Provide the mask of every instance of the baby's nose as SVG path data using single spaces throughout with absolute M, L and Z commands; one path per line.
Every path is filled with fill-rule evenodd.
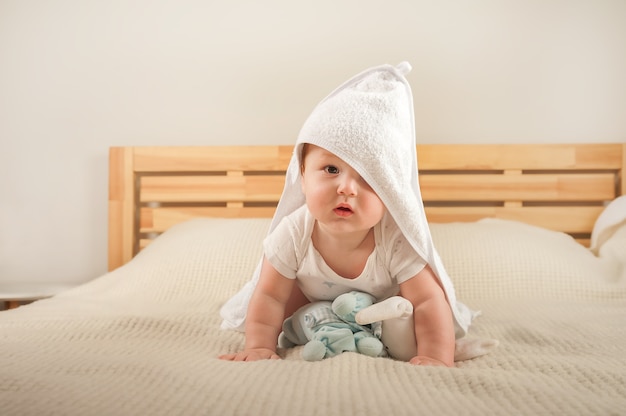
M 357 195 L 357 189 L 358 187 L 357 180 L 347 175 L 340 179 L 340 180 L 337 192 L 342 195 L 353 196 Z

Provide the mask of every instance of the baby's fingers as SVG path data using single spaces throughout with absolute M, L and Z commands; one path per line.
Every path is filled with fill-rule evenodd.
M 267 359 L 281 359 L 274 351 L 262 349 L 260 350 L 246 350 L 236 353 L 224 354 L 219 356 L 218 358 L 223 360 L 234 361 L 257 361 Z
M 410 361 L 410 363 L 414 365 L 425 366 L 443 366 L 448 367 L 445 363 L 437 359 L 431 358 L 432 357 L 420 356 L 414 356 Z

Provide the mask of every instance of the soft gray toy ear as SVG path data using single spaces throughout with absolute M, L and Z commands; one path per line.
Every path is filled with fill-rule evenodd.
M 297 341 L 297 336 L 293 328 L 292 318 L 289 317 L 283 322 L 282 331 L 279 336 L 278 341 L 278 346 L 281 348 L 291 348 L 298 344 L 294 342 Z

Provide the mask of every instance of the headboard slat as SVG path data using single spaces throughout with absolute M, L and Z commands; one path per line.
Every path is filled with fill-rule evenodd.
M 554 230 L 575 234 L 589 233 L 593 227 L 595 220 L 602 211 L 603 206 L 574 206 L 570 207 L 530 206 L 502 206 L 484 207 L 426 207 L 426 216 L 431 223 L 466 222 L 477 221 L 484 218 L 495 218 L 520 221 L 530 224 Z
M 622 144 L 610 144 L 466 144 L 444 145 L 430 144 L 417 146 L 418 150 L 417 156 L 420 171 L 425 170 L 449 169 L 454 170 L 504 170 L 508 169 L 531 170 L 549 169 L 554 170 L 565 170 L 622 169 Z
M 424 200 L 457 201 L 574 201 L 580 200 L 583 194 L 586 201 L 604 201 L 616 198 L 615 173 L 599 173 L 569 174 L 559 173 L 557 174 L 525 174 L 519 175 L 497 174 L 468 174 L 432 175 L 426 174 L 420 175 L 420 186 Z
M 143 147 L 135 147 L 134 156 L 135 168 L 137 172 L 210 172 L 234 170 L 247 171 L 286 171 L 294 146 L 277 146 L 185 146 Z
M 251 207 L 245 205 L 241 207 L 216 206 L 198 207 L 159 207 L 155 208 L 145 207 L 141 208 L 141 214 L 140 233 L 163 232 L 172 226 L 184 221 L 200 217 L 235 218 L 271 218 L 275 210 L 275 206 L 255 206 Z
M 255 202 L 278 201 L 282 192 L 284 184 L 284 176 L 268 175 L 242 176 L 230 175 L 222 176 L 145 176 L 141 177 L 140 198 L 141 202 L 157 201 L 162 202 Z

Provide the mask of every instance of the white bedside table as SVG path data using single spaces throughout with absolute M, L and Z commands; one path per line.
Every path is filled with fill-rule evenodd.
M 66 290 L 76 286 L 75 285 L 65 284 L 59 284 L 40 282 L 0 282 L 0 304 L 3 304 L 4 309 L 14 309 L 22 304 L 49 297 Z

